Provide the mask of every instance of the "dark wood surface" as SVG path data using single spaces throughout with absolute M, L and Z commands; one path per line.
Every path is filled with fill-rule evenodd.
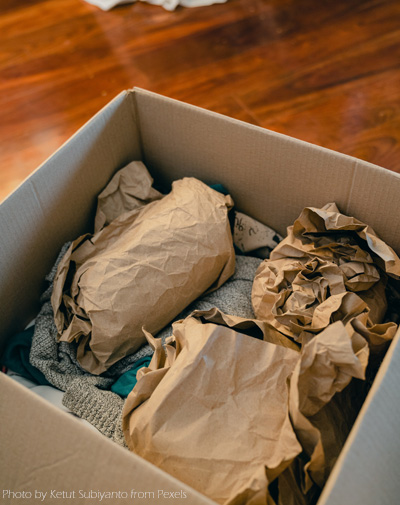
M 226 3 L 197 8 L 178 8 L 174 13 L 140 1 L 105 12 L 81 0 L 0 0 L 0 201 L 96 112 L 122 90 L 138 86 L 376 163 L 388 169 L 400 172 L 400 2 L 393 0 L 230 0 Z

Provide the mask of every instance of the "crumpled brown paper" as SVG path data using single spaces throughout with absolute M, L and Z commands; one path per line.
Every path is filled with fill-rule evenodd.
M 300 359 L 291 378 L 289 407 L 291 419 L 297 436 L 309 460 L 305 467 L 304 493 L 308 492 L 314 482 L 322 489 L 339 453 L 351 427 L 345 422 L 345 410 L 351 410 L 352 406 L 344 404 L 338 409 L 337 396 L 331 401 L 335 395 L 343 390 L 350 382 L 352 378 L 365 379 L 365 372 L 368 364 L 369 350 L 368 342 L 358 333 L 353 329 L 351 321 L 345 326 L 340 320 L 329 326 L 323 331 L 302 347 Z
M 398 279 L 400 275 L 400 260 L 391 248 L 378 238 L 370 227 L 353 218 L 341 214 L 335 204 L 328 204 L 321 209 L 305 208 L 292 227 L 288 227 L 288 235 L 272 252 L 269 260 L 264 261 L 257 271 L 253 286 L 252 297 L 253 307 L 257 318 L 267 321 L 282 333 L 302 343 L 307 341 L 337 319 L 345 321 L 361 316 L 370 332 L 378 331 L 380 339 L 389 340 L 393 332 L 393 323 L 376 327 L 382 320 L 387 308 L 385 294 L 386 274 Z
M 54 283 L 52 302 L 60 341 L 78 341 L 77 358 L 84 369 L 94 374 L 100 374 L 120 359 L 135 351 L 146 342 L 142 329 L 143 325 L 155 334 L 172 320 L 190 303 L 204 292 L 221 286 L 235 271 L 235 259 L 231 233 L 227 213 L 233 203 L 230 197 L 220 194 L 193 177 L 174 181 L 171 193 L 144 206 L 136 202 L 133 209 L 112 220 L 110 224 L 93 235 L 86 235 L 74 241 L 59 266 Z M 100 228 L 119 211 L 106 209 L 100 201 L 101 212 L 97 224 Z M 146 180 L 138 186 L 140 190 L 132 199 L 145 200 L 153 195 Z M 125 208 L 117 203 L 118 209 Z M 119 196 L 113 201 L 122 200 Z
M 292 424 L 303 451 L 274 482 L 273 503 L 277 505 L 306 505 L 316 502 L 350 431 L 365 395 L 365 389 L 360 382 L 351 379 L 365 379 L 366 369 L 368 364 L 369 352 L 368 342 L 352 328 L 351 321 L 345 325 L 340 321 L 333 323 L 302 347 L 300 356 L 290 380 L 289 409 Z
M 139 161 L 133 161 L 121 170 L 117 171 L 104 190 L 98 195 L 94 229 L 95 233 L 124 213 L 137 209 L 155 200 L 161 199 L 163 195 L 152 187 L 153 180 L 144 164 Z
M 146 333 L 149 343 L 156 349 L 149 367 L 138 371 L 138 382 L 126 400 L 123 412 L 123 429 L 128 446 L 134 452 L 221 504 L 238 505 L 264 505 L 270 502 L 268 486 L 291 462 L 302 450 L 296 439 L 288 414 L 288 379 L 299 359 L 299 351 L 270 342 L 283 338 L 289 347 L 295 345 L 267 324 L 225 315 L 216 309 L 206 312 L 195 312 L 185 320 L 174 323 L 173 334 L 164 351 L 159 340 Z
M 335 260 L 341 265 L 345 262 L 353 261 L 359 263 L 358 268 L 362 268 L 364 263 L 367 269 L 366 275 L 369 276 L 367 264 L 371 265 L 375 261 L 381 269 L 397 278 L 400 278 L 400 264 L 399 259 L 393 249 L 386 244 L 379 238 L 371 227 L 354 218 L 341 214 L 335 203 L 330 203 L 321 208 L 305 208 L 293 226 L 289 227 L 287 238 L 277 246 L 271 255 L 271 259 L 277 259 L 281 257 L 304 257 L 308 255 L 312 257 Z M 364 280 L 361 272 L 351 280 L 352 284 L 359 279 Z

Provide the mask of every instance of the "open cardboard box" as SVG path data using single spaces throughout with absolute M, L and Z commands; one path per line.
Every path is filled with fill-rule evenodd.
M 321 206 L 334 200 L 342 211 L 371 225 L 384 241 L 400 252 L 400 176 L 368 163 L 139 89 L 122 93 L 92 119 L 19 187 L 0 207 L 0 320 L 1 346 L 16 331 L 22 329 L 37 312 L 45 276 L 53 264 L 63 243 L 91 229 L 97 195 L 116 170 L 133 160 L 143 160 L 155 179 L 164 184 L 185 176 L 194 176 L 208 183 L 222 183 L 230 192 L 238 209 L 267 224 L 282 234 L 305 206 Z M 212 504 L 210 500 L 46 402 L 0 373 L 0 494 L 0 503 L 108 503 L 113 504 L 164 503 Z M 398 427 L 400 416 L 400 349 L 398 333 L 387 354 L 365 403 L 317 505 L 396 504 L 400 499 L 400 439 Z M 100 499 L 99 491 L 115 494 Z

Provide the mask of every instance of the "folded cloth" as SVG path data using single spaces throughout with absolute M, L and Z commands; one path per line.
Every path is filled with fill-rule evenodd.
M 49 385 L 49 384 L 42 372 L 32 365 L 29 361 L 29 357 L 34 331 L 34 327 L 32 326 L 21 332 L 15 335 L 10 339 L 8 341 L 1 359 L 1 364 L 16 373 L 25 378 L 36 382 L 36 384 L 43 385 Z
M 64 342 L 57 342 L 57 330 L 54 323 L 54 315 L 50 301 L 51 294 L 53 287 L 53 280 L 59 263 L 69 246 L 69 242 L 62 247 L 55 264 L 46 279 L 50 284 L 41 297 L 42 307 L 36 319 L 29 359 L 32 366 L 41 371 L 48 382 L 63 391 L 70 392 L 64 395 L 62 402 L 65 407 L 83 419 L 87 420 L 102 433 L 120 444 L 124 445 L 122 432 L 115 418 L 122 407 L 123 401 L 118 395 L 108 391 L 109 395 L 104 397 L 102 389 L 110 388 L 115 379 L 105 377 L 93 376 L 82 369 L 76 359 L 76 344 Z M 87 395 L 90 397 L 90 408 L 85 410 L 82 406 Z M 75 401 L 74 409 L 69 409 L 67 403 L 71 394 Z
M 103 390 L 98 387 L 97 382 L 98 377 L 92 376 L 88 378 L 73 380 L 64 394 L 62 404 L 69 410 L 82 419 L 88 422 L 104 435 L 125 448 L 126 446 L 122 430 L 122 421 L 121 417 L 124 400 L 117 394 L 107 390 Z

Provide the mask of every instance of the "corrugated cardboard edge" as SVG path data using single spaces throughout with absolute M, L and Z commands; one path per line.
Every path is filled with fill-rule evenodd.
M 178 502 L 202 505 L 216 505 L 212 501 L 129 451 L 117 445 L 99 433 L 84 425 L 70 415 L 60 410 L 3 374 L 0 374 L 0 417 L 2 426 L 12 426 L 25 418 L 24 429 L 12 434 L 2 433 L 1 449 L 0 502 L 4 504 L 40 503 L 40 499 L 34 499 L 36 490 L 37 496 L 39 491 L 48 493 L 44 503 L 48 504 L 77 503 L 109 503 L 113 505 L 137 503 L 176 503 L 169 493 L 186 493 L 186 498 L 175 498 Z M 109 492 L 115 491 L 126 492 L 130 498 L 120 497 L 102 501 L 89 498 L 80 498 L 79 490 L 86 492 L 94 491 Z M 6 490 L 17 492 L 32 492 L 32 499 L 7 497 Z M 143 493 L 144 497 L 133 499 L 131 492 Z M 67 493 L 55 499 L 54 491 Z M 67 497 L 71 491 L 75 491 L 75 500 Z M 159 490 L 165 493 L 160 497 Z M 45 434 L 46 443 L 42 443 Z
M 394 339 L 377 374 L 371 389 L 318 502 L 318 505 L 364 505 L 368 504 L 391 505 L 399 502 L 400 492 L 399 466 L 400 456 L 400 440 L 399 431 L 400 409 L 400 329 Z

